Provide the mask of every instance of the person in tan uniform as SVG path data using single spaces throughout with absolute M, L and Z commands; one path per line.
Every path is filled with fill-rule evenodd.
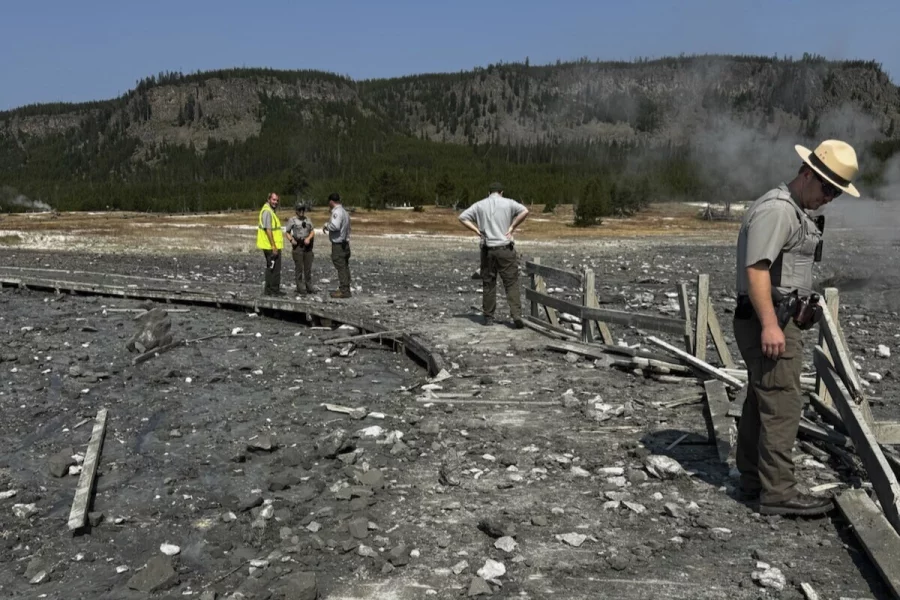
M 812 326 L 821 310 L 813 290 L 812 265 L 821 259 L 823 220 L 817 224 L 806 212 L 819 209 L 844 193 L 858 198 L 859 193 L 852 182 L 859 170 L 855 151 L 849 144 L 836 140 L 825 140 L 812 152 L 800 145 L 794 147 L 803 161 L 795 178 L 767 192 L 748 207 L 738 236 L 736 274 L 737 302 L 733 323 L 735 339 L 748 369 L 748 389 L 739 424 L 736 454 L 743 499 L 757 501 L 759 513 L 769 515 L 816 516 L 832 509 L 832 500 L 801 493 L 796 488 L 792 456 L 792 450 L 799 426 L 803 402 L 800 385 L 803 351 L 802 330 Z M 797 311 L 794 306 L 815 305 L 815 311 Z

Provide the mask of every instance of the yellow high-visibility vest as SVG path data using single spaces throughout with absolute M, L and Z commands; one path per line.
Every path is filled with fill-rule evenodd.
M 258 217 L 258 227 L 256 244 L 258 249 L 267 250 L 271 250 L 272 248 L 265 230 L 263 227 L 263 214 L 267 211 L 271 212 L 272 218 L 272 235 L 275 242 L 276 249 L 283 249 L 283 234 L 280 221 L 270 204 L 267 201 L 263 206 Z

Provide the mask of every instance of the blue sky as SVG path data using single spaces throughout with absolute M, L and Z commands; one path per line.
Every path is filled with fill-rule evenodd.
M 0 110 L 35 102 L 82 101 L 115 97 L 131 88 L 139 78 L 163 71 L 190 71 L 246 66 L 333 71 L 356 79 L 388 77 L 427 72 L 459 71 L 498 62 L 530 60 L 535 65 L 580 58 L 611 60 L 703 53 L 803 55 L 804 51 L 837 59 L 873 59 L 881 63 L 896 84 L 900 78 L 900 2 L 894 0 L 848 2 L 771 0 L 735 2 L 731 0 L 519 1 L 444 2 L 375 0 L 354 2 L 259 0 L 253 2 L 190 0 L 177 1 L 87 0 L 7 0 L 0 9 Z

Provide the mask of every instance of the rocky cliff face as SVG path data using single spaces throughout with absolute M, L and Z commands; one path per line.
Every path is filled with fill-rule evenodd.
M 867 135 L 894 137 L 900 109 L 898 90 L 875 63 L 852 62 L 836 63 L 815 59 L 792 61 L 747 57 L 694 57 L 632 63 L 579 62 L 537 67 L 520 64 L 500 65 L 457 74 L 415 76 L 398 79 L 356 82 L 329 74 L 241 71 L 193 75 L 170 82 L 141 86 L 120 99 L 86 105 L 54 106 L 52 111 L 33 106 L 0 114 L 0 135 L 19 140 L 23 137 L 42 138 L 90 127 L 89 120 L 102 130 L 113 130 L 146 146 L 191 145 L 202 152 L 210 140 L 242 141 L 259 134 L 267 115 L 268 99 L 288 100 L 299 127 L 315 118 L 324 118 L 324 106 L 351 106 L 362 113 L 379 117 L 386 130 L 449 143 L 506 143 L 523 144 L 573 142 L 596 143 L 622 142 L 677 143 L 688 141 L 724 119 L 768 136 L 835 134 L 848 127 L 867 129 Z M 332 121 L 352 135 L 353 119 L 330 110 Z

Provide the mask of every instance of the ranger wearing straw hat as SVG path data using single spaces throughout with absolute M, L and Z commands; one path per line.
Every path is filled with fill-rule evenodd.
M 821 258 L 822 228 L 805 212 L 821 208 L 843 193 L 858 197 L 859 193 L 852 183 L 859 170 L 855 151 L 849 144 L 836 140 L 825 140 L 812 152 L 800 145 L 794 146 L 803 161 L 796 178 L 769 191 L 750 205 L 744 216 L 737 243 L 737 306 L 733 323 L 735 337 L 748 371 L 748 390 L 739 425 L 736 457 L 743 498 L 758 501 L 760 514 L 811 516 L 824 514 L 832 508 L 832 500 L 799 493 L 793 471 L 792 450 L 798 429 L 803 405 L 800 386 L 803 349 L 802 330 L 812 325 L 790 307 L 802 304 L 813 292 L 812 266 Z

